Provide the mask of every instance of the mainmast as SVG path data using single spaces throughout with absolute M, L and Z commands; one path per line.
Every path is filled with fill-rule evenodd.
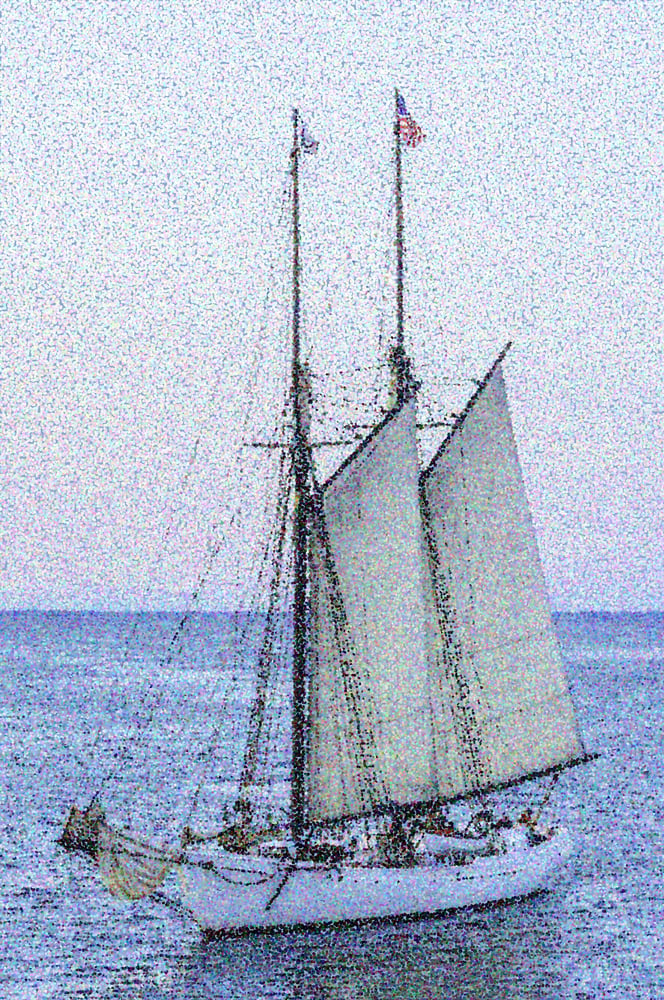
M 291 445 L 294 473 L 294 630 L 292 676 L 293 695 L 291 781 L 291 825 L 293 837 L 296 842 L 301 838 L 304 825 L 305 803 L 304 798 L 306 672 L 307 632 L 307 551 L 308 542 L 307 509 L 309 459 L 307 436 L 303 412 L 304 404 L 304 386 L 300 355 L 300 285 L 299 178 L 300 124 L 298 110 L 293 110 L 293 145 L 291 154 L 292 196 L 293 266 L 292 361 L 291 388 L 293 408 L 293 436 Z
M 414 387 L 411 370 L 411 361 L 405 350 L 404 335 L 404 222 L 402 190 L 402 163 L 400 109 L 400 92 L 395 88 L 395 108 L 394 123 L 396 175 L 395 173 L 396 244 L 397 312 L 397 329 L 396 344 L 392 349 L 390 356 L 396 387 L 396 406 L 400 407 L 412 392 Z

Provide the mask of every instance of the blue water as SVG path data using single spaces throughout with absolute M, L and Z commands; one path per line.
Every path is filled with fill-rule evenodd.
M 176 620 L 172 616 L 144 615 L 137 621 L 126 615 L 0 612 L 0 759 L 3 777 L 0 816 L 0 998 L 120 997 L 200 1000 L 204 998 L 378 1000 L 518 1000 L 535 997 L 544 1000 L 662 1000 L 664 991 L 664 615 L 561 615 L 557 622 L 573 695 L 587 746 L 602 753 L 599 761 L 561 776 L 550 810 L 578 835 L 581 849 L 549 892 L 510 905 L 405 924 L 291 933 L 208 943 L 184 916 L 149 900 L 131 905 L 112 900 L 84 861 L 66 854 L 54 843 L 71 802 L 83 804 L 105 776 L 115 818 L 173 836 L 184 820 L 198 784 L 203 827 L 237 775 L 239 735 L 250 692 L 250 635 L 233 669 L 234 640 L 228 619 L 211 615 L 195 618 L 172 663 L 161 667 L 153 652 L 165 651 Z M 129 780 L 112 779 L 118 751 L 136 724 L 152 714 L 152 721 L 120 770 Z M 218 728 L 226 704 L 235 723 Z M 212 740 L 216 749 L 211 758 L 203 749 Z M 525 801 L 529 788 L 511 794 Z

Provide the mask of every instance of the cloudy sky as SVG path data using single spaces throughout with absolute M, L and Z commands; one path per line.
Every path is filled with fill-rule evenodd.
M 269 436 L 271 415 L 279 409 L 287 355 L 289 218 L 285 207 L 291 108 L 299 107 L 321 146 L 302 171 L 304 326 L 322 430 L 333 431 L 349 419 L 370 419 L 394 322 L 392 104 L 397 85 L 428 138 L 405 158 L 408 340 L 430 417 L 452 409 L 508 338 L 515 343 L 505 369 L 517 438 L 552 597 L 558 608 L 661 608 L 664 589 L 664 435 L 662 303 L 663 9 L 651 2 L 395 3 L 75 2 L 13 1 L 2 12 L 0 332 L 0 465 L 0 606 L 62 607 L 159 605 L 196 585 L 215 533 L 224 530 L 230 543 L 212 592 L 220 602 L 233 603 L 229 581 L 242 561 L 241 542 L 255 537 L 270 489 L 272 455 L 239 444 Z

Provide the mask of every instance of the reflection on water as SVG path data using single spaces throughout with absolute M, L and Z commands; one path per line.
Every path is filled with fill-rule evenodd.
M 414 922 L 263 934 L 227 939 L 195 939 L 187 953 L 150 969 L 127 968 L 113 982 L 104 996 L 122 995 L 130 988 L 134 995 L 159 1000 L 201 1000 L 209 998 L 238 998 L 253 1000 L 421 1000 L 444 997 L 448 1000 L 519 1000 L 527 998 L 557 1000 L 566 995 L 559 959 L 563 948 L 555 912 L 555 895 L 543 894 L 517 904 Z M 168 956 L 160 954 L 158 965 Z
M 467 914 L 414 924 L 321 931 L 304 935 L 287 934 L 281 940 L 271 939 L 253 940 L 247 956 L 246 942 L 214 942 L 201 947 L 189 960 L 202 962 L 212 983 L 224 984 L 224 996 L 319 998 L 327 1000 L 358 1000 L 448 997 L 452 1000 L 473 996 L 480 1000 L 539 995 L 552 997 L 560 994 L 554 983 L 544 992 L 537 976 L 514 991 L 514 967 L 523 968 L 523 948 L 513 921 L 504 921 L 495 909 L 484 914 Z

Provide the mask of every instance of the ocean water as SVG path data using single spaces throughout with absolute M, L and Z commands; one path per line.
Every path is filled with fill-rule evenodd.
M 176 622 L 173 616 L 0 612 L 0 757 L 2 798 L 0 813 L 0 997 L 10 1000 L 82 997 L 105 998 L 331 1000 L 522 1000 L 664 999 L 664 614 L 579 614 L 558 616 L 557 626 L 586 746 L 601 753 L 600 760 L 561 775 L 547 811 L 572 829 L 580 848 L 552 888 L 534 897 L 486 910 L 471 910 L 414 922 L 253 936 L 225 941 L 207 941 L 185 916 L 150 899 L 131 905 L 111 899 L 85 861 L 62 851 L 55 842 L 71 803 L 84 804 L 103 781 L 116 818 L 172 836 L 184 820 L 197 788 L 201 823 L 214 822 L 215 805 L 232 787 L 242 724 L 250 692 L 251 633 L 244 636 L 235 668 L 229 619 L 208 615 L 194 619 L 170 662 L 159 664 Z M 512 794 L 513 806 L 544 793 L 546 785 L 527 785 Z M 118 756 L 138 721 L 142 736 L 122 758 Z

